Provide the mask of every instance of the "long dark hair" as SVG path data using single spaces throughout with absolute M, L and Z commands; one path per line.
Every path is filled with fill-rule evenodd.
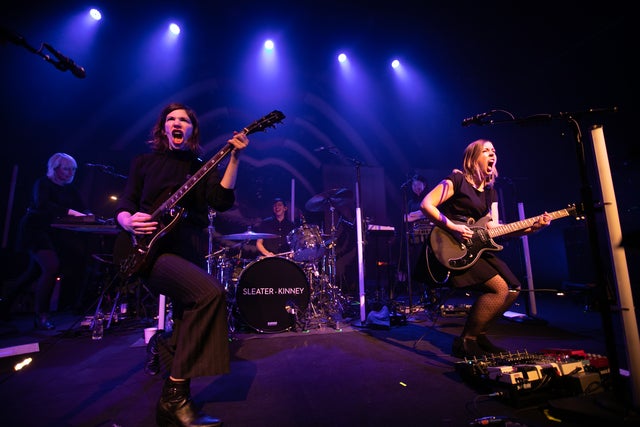
M 185 110 L 191 121 L 193 126 L 193 131 L 191 136 L 186 143 L 189 150 L 200 156 L 202 149 L 200 143 L 199 123 L 195 112 L 192 108 L 180 103 L 171 103 L 165 107 L 161 112 L 151 132 L 151 139 L 147 142 L 154 150 L 161 151 L 167 151 L 170 149 L 168 139 L 165 130 L 165 124 L 167 116 L 173 111 L 182 109 Z

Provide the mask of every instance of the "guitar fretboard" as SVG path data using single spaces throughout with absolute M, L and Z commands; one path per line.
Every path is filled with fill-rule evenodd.
M 520 231 L 532 226 L 543 215 L 538 215 L 538 216 L 518 221 L 500 226 L 491 228 L 487 230 L 488 234 L 492 238 Z M 570 209 L 566 208 L 549 213 L 552 219 L 559 219 L 571 215 L 570 211 L 575 211 L 575 207 Z

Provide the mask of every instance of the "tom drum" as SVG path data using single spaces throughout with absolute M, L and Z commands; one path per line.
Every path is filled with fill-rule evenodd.
M 317 225 L 304 224 L 300 227 L 291 231 L 287 236 L 287 241 L 289 244 L 293 253 L 293 260 L 300 262 L 312 262 L 321 258 L 325 252 L 325 245 L 321 234 Z
M 249 326 L 259 332 L 284 332 L 295 326 L 296 315 L 306 310 L 310 299 L 310 287 L 304 271 L 299 265 L 287 259 L 278 257 L 269 257 L 254 261 L 245 267 L 239 277 L 236 293 L 236 303 L 239 315 Z

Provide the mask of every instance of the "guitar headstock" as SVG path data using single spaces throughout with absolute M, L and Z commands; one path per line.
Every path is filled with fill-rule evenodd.
M 255 121 L 245 128 L 244 129 L 244 133 L 247 135 L 257 132 L 261 131 L 265 131 L 267 128 L 274 127 L 276 123 L 281 123 L 285 116 L 281 111 L 275 110 L 263 117 Z
M 574 202 L 573 204 L 569 204 L 567 208 L 566 207 L 567 212 L 577 220 L 584 220 L 585 218 L 585 214 L 582 205 L 576 205 Z

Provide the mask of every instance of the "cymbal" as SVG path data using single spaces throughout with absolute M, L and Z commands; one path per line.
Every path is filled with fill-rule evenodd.
M 246 240 L 267 239 L 276 238 L 280 237 L 276 234 L 264 233 L 258 233 L 248 230 L 247 232 L 225 235 L 223 235 L 222 238 L 230 240 Z
M 335 188 L 316 195 L 311 198 L 306 202 L 305 206 L 306 210 L 318 212 L 323 210 L 327 205 L 334 206 L 341 206 L 351 199 L 353 194 L 352 191 L 345 188 Z

